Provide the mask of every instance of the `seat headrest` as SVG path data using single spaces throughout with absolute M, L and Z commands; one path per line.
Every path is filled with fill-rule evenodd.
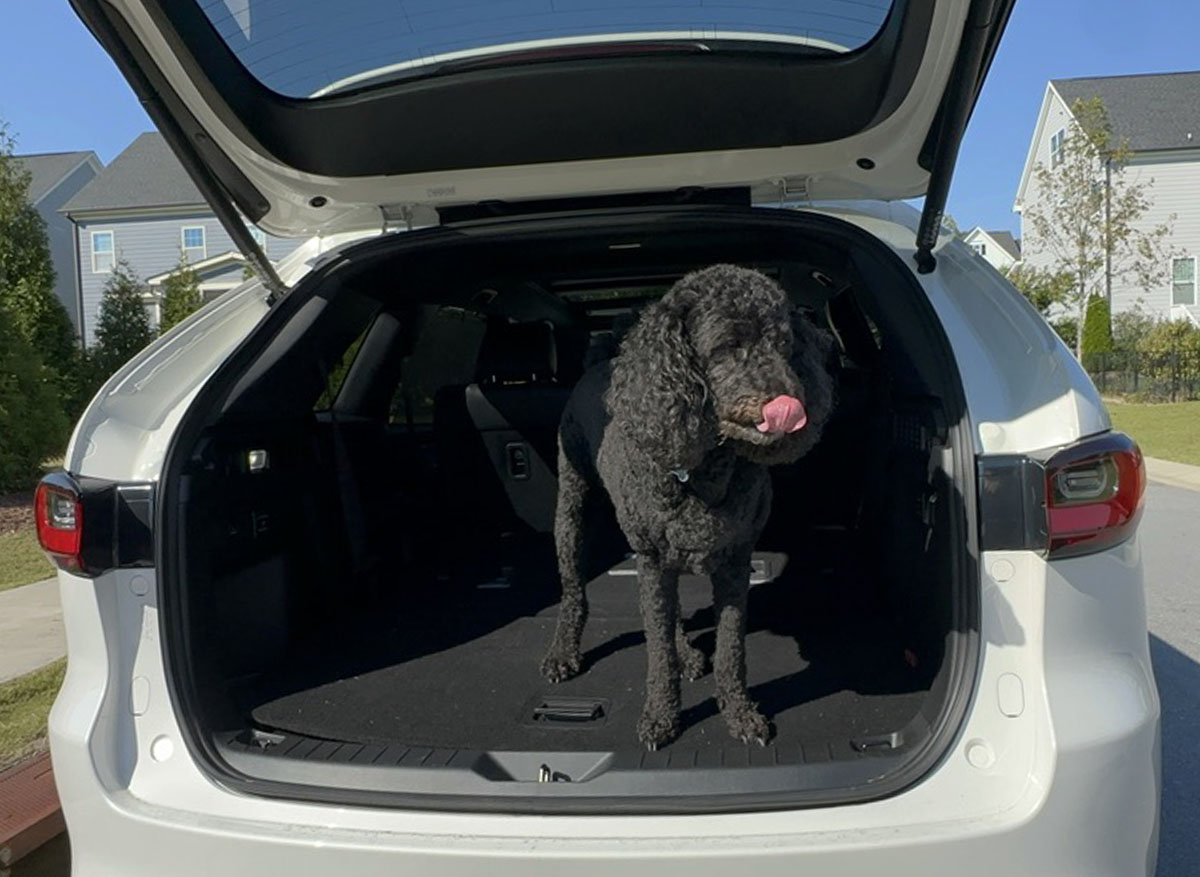
M 476 375 L 479 384 L 488 385 L 515 383 L 552 382 L 557 375 L 557 352 L 554 329 L 549 322 L 511 323 L 495 321 L 490 323 L 483 340 L 477 362 Z

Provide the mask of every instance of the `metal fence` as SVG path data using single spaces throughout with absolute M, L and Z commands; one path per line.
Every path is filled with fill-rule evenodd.
M 1132 351 L 1123 351 L 1083 355 L 1083 364 L 1102 395 L 1124 396 L 1146 401 L 1182 401 L 1200 399 L 1200 350 L 1174 350 L 1165 353 L 1151 354 Z

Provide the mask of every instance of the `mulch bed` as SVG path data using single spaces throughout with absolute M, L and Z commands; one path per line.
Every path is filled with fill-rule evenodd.
M 0 494 L 0 532 L 11 532 L 32 525 L 34 521 L 33 512 L 33 504 L 34 494 L 30 492 L 20 492 L 16 493 Z

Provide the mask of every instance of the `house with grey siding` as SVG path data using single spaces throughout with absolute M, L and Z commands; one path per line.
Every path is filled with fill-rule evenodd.
M 77 334 L 82 336 L 79 276 L 75 248 L 75 230 L 71 221 L 59 210 L 102 171 L 103 165 L 92 150 L 18 155 L 14 157 L 18 167 L 30 175 L 28 199 L 45 223 L 50 255 L 55 275 L 54 292 L 69 316 Z
M 1173 228 L 1163 269 L 1166 279 L 1154 289 L 1143 290 L 1120 278 L 1114 278 L 1111 301 L 1113 314 L 1136 307 L 1161 318 L 1189 319 L 1200 325 L 1200 94 L 1200 71 L 1192 72 L 1052 80 L 1047 84 L 1013 207 L 1022 217 L 1022 261 L 1031 267 L 1046 267 L 1051 258 L 1040 247 L 1035 233 L 1023 212 L 1041 197 L 1034 169 L 1040 164 L 1053 170 L 1060 145 L 1071 135 L 1073 120 L 1070 108 L 1077 100 L 1101 99 L 1107 109 L 1115 138 L 1126 141 L 1134 155 L 1124 173 L 1128 181 L 1146 184 L 1150 207 L 1139 223 L 1147 230 L 1166 222 Z M 1103 277 L 1096 284 L 1103 290 Z
M 82 190 L 65 204 L 62 211 L 74 224 L 78 250 L 83 338 L 92 344 L 104 287 L 117 260 L 125 260 L 146 288 L 145 302 L 153 325 L 158 325 L 160 287 L 183 255 L 199 276 L 201 290 L 206 301 L 241 283 L 245 275 L 242 256 L 160 134 L 152 131 L 139 136 Z M 251 233 L 272 261 L 278 261 L 297 247 L 301 240 L 275 238 L 250 225 Z

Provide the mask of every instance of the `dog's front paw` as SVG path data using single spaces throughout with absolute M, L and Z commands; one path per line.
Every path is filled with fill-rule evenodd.
M 772 735 L 772 727 L 765 717 L 758 711 L 754 704 L 746 702 L 724 709 L 723 714 L 731 735 L 743 743 L 755 743 L 764 747 Z
M 680 668 L 684 678 L 694 681 L 703 677 L 707 670 L 707 661 L 704 653 L 685 641 L 679 645 L 678 652 Z
M 677 737 L 680 731 L 678 714 L 659 711 L 644 710 L 639 720 L 637 727 L 638 736 L 641 741 L 649 750 L 654 751 L 669 743 Z
M 579 652 L 570 653 L 552 647 L 550 652 L 545 656 L 541 664 L 542 675 L 550 682 L 557 683 L 565 681 L 580 674 L 582 667 L 582 658 Z

